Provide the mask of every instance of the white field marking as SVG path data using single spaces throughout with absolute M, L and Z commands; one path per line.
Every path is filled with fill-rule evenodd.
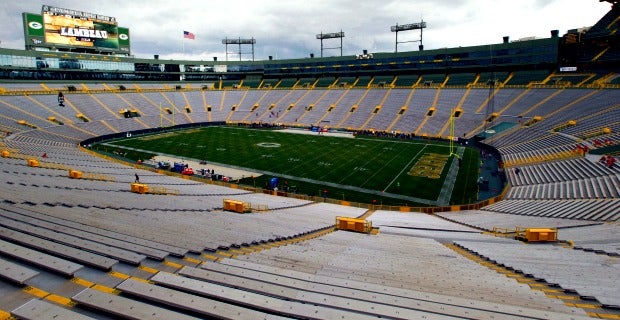
M 416 159 L 421 152 L 429 145 L 427 144 L 409 161 L 399 173 L 399 174 L 395 176 L 393 180 L 383 189 L 383 192 L 389 188 L 397 179 L 407 168 L 410 168 L 411 164 L 412 163 L 414 159 Z
M 393 157 L 392 160 L 386 162 L 380 169 L 375 171 L 369 178 L 360 185 L 360 187 L 364 186 L 367 182 L 374 178 L 374 176 L 375 176 L 380 173 L 382 169 L 386 167 L 395 157 Z M 353 171 L 348 175 L 344 177 L 344 178 L 340 180 L 340 182 L 344 181 L 344 180 L 354 173 Z M 368 163 L 372 161 L 375 161 L 376 157 L 371 159 L 370 159 L 365 163 Z M 399 153 L 399 154 L 405 151 L 405 150 L 403 147 Z M 382 156 L 382 154 L 378 153 L 377 152 L 377 157 Z
M 257 143 L 256 146 L 267 148 L 277 148 L 281 147 L 281 145 L 280 143 L 268 142 L 259 142 L 261 143 Z

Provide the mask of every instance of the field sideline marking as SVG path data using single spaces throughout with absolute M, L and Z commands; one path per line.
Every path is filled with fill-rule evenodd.
M 413 157 L 412 158 L 403 168 L 399 174 L 395 176 L 393 180 L 383 189 L 383 192 L 385 192 L 398 178 L 405 170 L 411 166 L 411 164 L 418 156 L 428 145 L 429 144 L 425 144 L 423 148 Z
M 400 144 L 405 144 L 422 145 L 426 146 L 431 145 L 438 147 L 442 147 L 449 148 L 449 144 L 439 144 L 441 143 L 435 144 L 431 144 L 427 142 L 419 142 L 415 140 L 381 140 L 381 141 Z M 380 139 L 362 138 L 356 137 L 355 140 L 375 141 L 379 140 Z
M 413 147 L 423 146 L 420 149 L 386 187 L 383 191 L 379 187 L 376 189 L 365 189 L 363 187 L 372 177 L 363 182 L 360 187 L 345 185 L 342 184 L 342 180 L 337 183 L 299 176 L 274 172 L 267 170 L 262 170 L 250 169 L 258 174 L 279 176 L 286 179 L 292 179 L 310 183 L 321 184 L 326 186 L 370 194 L 381 195 L 385 195 L 386 191 L 411 164 L 429 146 L 446 149 L 450 146 L 447 145 L 437 144 L 427 142 L 415 141 L 389 140 L 356 137 L 353 141 L 364 142 L 380 142 L 385 145 L 394 144 L 405 144 Z M 266 133 L 274 138 L 279 133 L 294 135 L 294 133 L 282 132 L 277 130 L 269 131 L 252 128 L 221 126 L 214 126 L 197 129 L 191 129 L 188 131 L 203 131 L 207 132 L 213 129 L 224 129 L 227 133 L 234 132 L 255 132 Z M 415 202 L 423 204 L 436 205 L 436 200 L 433 200 L 398 194 L 387 193 L 387 197 Z M 101 143 L 107 146 L 130 150 L 153 153 L 154 151 L 117 145 L 117 141 Z M 249 168 L 242 166 L 209 161 L 214 164 L 223 167 L 244 170 L 250 170 Z M 156 152 L 157 155 L 169 156 L 184 160 L 198 161 L 198 159 L 188 158 L 187 157 Z M 374 176 L 378 175 L 385 168 L 395 159 L 393 158 L 388 163 L 384 163 L 380 169 L 375 171 Z M 139 140 L 138 135 L 133 137 L 120 139 L 123 141 L 132 140 Z M 313 140 L 317 137 L 313 135 L 304 135 L 308 138 L 303 140 Z M 157 133 L 149 136 L 167 136 L 167 133 Z M 336 136 L 325 136 L 331 139 L 344 139 L 344 138 Z M 184 130 L 174 130 L 171 135 L 174 136 Z M 400 152 L 406 151 L 402 147 Z M 302 134 L 297 134 L 297 136 L 305 136 Z M 315 140 L 320 141 L 322 137 Z M 292 166 L 298 167 L 296 164 Z M 322 158 L 322 155 L 317 157 Z
M 405 151 L 405 148 L 402 148 L 398 155 L 393 157 L 390 161 L 386 162 L 379 170 L 375 170 L 375 173 L 371 175 L 368 179 L 361 184 L 360 183 L 360 187 L 362 187 L 381 171 L 384 168 L 399 155 Z M 374 161 L 375 158 L 382 156 L 382 154 L 381 153 L 377 153 L 377 156 L 371 160 L 370 159 L 367 163 Z M 422 150 L 427 146 L 425 146 L 420 150 Z M 384 189 L 383 192 L 385 191 Z

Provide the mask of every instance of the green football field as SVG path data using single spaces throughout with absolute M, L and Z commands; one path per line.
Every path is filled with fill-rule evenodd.
M 287 133 L 275 130 L 222 126 L 171 132 L 159 135 L 131 138 L 112 142 L 116 147 L 128 147 L 139 152 L 128 152 L 135 157 L 147 157 L 158 154 L 165 154 L 246 168 L 252 171 L 264 173 L 261 177 L 247 178 L 241 183 L 262 187 L 273 177 L 278 177 L 282 188 L 284 183 L 301 193 L 316 196 L 327 190 L 330 198 L 369 203 L 373 202 L 392 205 L 419 205 L 437 200 L 452 161 L 457 161 L 454 156 L 448 157 L 450 150 L 448 144 L 440 144 L 435 141 L 405 141 L 360 137 L 353 138 Z M 476 190 L 477 152 L 466 148 L 450 203 L 465 203 L 473 201 L 472 188 Z

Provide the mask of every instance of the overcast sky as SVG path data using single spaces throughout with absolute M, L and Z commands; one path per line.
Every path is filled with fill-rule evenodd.
M 371 52 L 394 52 L 395 34 L 389 30 L 391 25 L 427 21 L 423 36 L 424 49 L 429 49 L 501 43 L 503 36 L 509 36 L 511 41 L 526 37 L 549 38 L 550 30 L 557 29 L 562 36 L 569 29 L 593 25 L 612 7 L 609 3 L 596 0 L 306 0 L 213 0 L 209 1 L 187 0 L 102 0 L 95 1 L 74 0 L 0 0 L 0 47 L 24 49 L 22 12 L 41 13 L 42 4 L 115 17 L 119 25 L 130 28 L 132 54 L 137 57 L 151 58 L 158 53 L 162 59 L 212 60 L 215 55 L 220 60 L 225 60 L 225 47 L 220 41 L 226 37 L 256 38 L 255 60 L 265 60 L 271 55 L 276 59 L 308 57 L 311 52 L 320 57 L 320 41 L 316 39 L 316 34 L 344 31 L 343 55 L 361 54 L 364 48 Z M 399 41 L 419 40 L 419 31 L 399 32 Z M 417 50 L 419 43 L 401 43 L 398 52 Z M 338 39 L 324 40 L 324 47 L 338 47 L 340 43 Z M 195 33 L 195 40 L 183 39 L 183 30 Z M 324 50 L 324 56 L 340 55 L 339 49 Z M 229 52 L 238 52 L 238 46 L 229 46 Z M 228 60 L 239 60 L 238 55 L 230 54 Z M 251 46 L 242 46 L 243 52 L 250 52 Z M 250 60 L 252 55 L 242 55 L 243 60 Z

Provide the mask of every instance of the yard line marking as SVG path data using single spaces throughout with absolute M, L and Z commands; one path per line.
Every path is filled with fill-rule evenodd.
M 364 186 L 364 185 L 377 175 L 377 174 L 382 173 L 383 169 L 389 165 L 393 160 L 397 158 L 397 156 L 404 152 L 405 152 L 406 148 L 401 148 L 401 151 L 389 161 L 386 162 L 380 169 L 376 170 L 375 171 L 368 179 L 361 184 L 360 183 L 360 187 Z M 380 152 L 376 154 L 379 156 L 384 155 Z
M 374 154 L 375 155 L 363 164 L 362 165 L 358 165 L 358 167 L 364 167 L 368 164 L 375 161 L 375 160 L 384 155 L 380 152 L 373 152 Z M 356 170 L 350 170 L 350 173 L 343 177 L 338 181 L 338 183 L 342 183 L 344 181 L 353 174 L 358 173 Z M 350 160 L 345 163 L 343 163 L 338 167 L 349 167 L 356 164 L 353 164 L 355 163 L 349 164 L 355 160 L 356 159 L 352 158 Z M 359 187 L 362 187 L 363 185 L 374 177 L 379 170 L 375 170 L 375 174 L 371 175 L 365 182 L 359 185 Z M 405 148 L 401 148 L 401 153 L 403 152 Z M 376 149 L 372 148 L 371 152 Z M 382 145 L 378 145 L 379 148 Z
M 399 174 L 395 176 L 393 180 L 383 189 L 383 192 L 385 192 L 398 178 L 402 173 L 410 167 L 412 163 L 419 155 L 428 145 L 429 144 L 425 144 L 423 148 L 407 163 L 399 173 Z

